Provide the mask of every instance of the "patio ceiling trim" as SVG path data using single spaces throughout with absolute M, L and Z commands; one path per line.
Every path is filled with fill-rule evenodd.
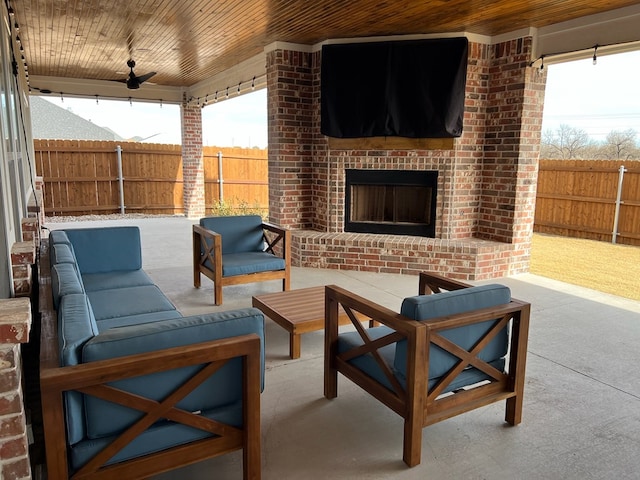
M 593 47 L 598 44 L 598 55 L 602 55 L 632 51 L 640 49 L 640 4 L 618 9 L 544 27 L 538 29 L 534 46 L 534 59 L 545 55 L 545 64 L 558 63 L 580 59 L 590 58 L 593 54 Z
M 93 98 L 97 96 L 103 99 L 131 100 L 136 101 L 173 104 L 180 104 L 183 100 L 183 88 L 179 87 L 163 86 L 146 83 L 140 88 L 135 90 L 130 90 L 122 83 L 110 81 L 30 75 L 30 84 L 32 93 L 37 95 L 44 94 L 48 90 L 52 96 L 62 95 L 66 97 Z

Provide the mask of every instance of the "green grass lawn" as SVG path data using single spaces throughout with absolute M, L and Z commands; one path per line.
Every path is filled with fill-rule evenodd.
M 533 234 L 531 261 L 531 273 L 561 281 L 636 300 L 640 300 L 640 247 L 614 244 L 590 240 L 539 234 Z

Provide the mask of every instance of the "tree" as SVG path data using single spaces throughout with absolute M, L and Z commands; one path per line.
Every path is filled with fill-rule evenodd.
M 552 159 L 575 159 L 584 158 L 583 155 L 587 150 L 595 144 L 590 138 L 586 131 L 565 124 L 561 124 L 556 132 L 548 130 L 542 133 L 541 157 Z
M 605 141 L 604 148 L 608 158 L 613 159 L 626 159 L 637 158 L 638 154 L 638 148 L 636 144 L 636 140 L 637 132 L 631 128 L 624 131 L 619 131 L 615 130 L 610 132 L 607 136 Z

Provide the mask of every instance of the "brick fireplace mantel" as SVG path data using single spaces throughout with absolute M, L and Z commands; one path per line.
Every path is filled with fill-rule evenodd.
M 295 265 L 399 273 L 416 273 L 421 270 L 430 270 L 467 280 L 485 279 L 528 271 L 530 245 L 533 226 L 541 120 L 546 75 L 531 67 L 531 38 L 527 37 L 491 45 L 470 42 L 466 85 L 464 131 L 462 136 L 434 148 L 372 148 L 370 141 L 363 141 L 360 150 L 329 139 L 320 133 L 320 52 L 277 50 L 268 53 L 267 62 L 269 133 L 270 220 L 293 229 L 293 260 Z M 435 238 L 344 233 L 345 169 L 435 170 L 439 172 Z

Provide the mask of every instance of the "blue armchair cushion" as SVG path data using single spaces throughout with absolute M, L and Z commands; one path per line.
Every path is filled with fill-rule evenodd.
M 222 255 L 245 252 L 260 252 L 264 251 L 264 247 L 262 223 L 262 218 L 258 215 L 245 215 L 243 216 L 211 217 L 205 217 L 200 219 L 200 225 L 209 230 L 216 232 L 222 236 Z
M 228 277 L 268 271 L 284 270 L 286 265 L 285 260 L 267 252 L 247 252 L 243 253 L 225 254 L 222 258 L 222 277 Z M 204 262 L 208 268 L 213 269 L 210 261 Z
M 404 300 L 401 307 L 401 314 L 414 320 L 423 321 L 445 316 L 458 314 L 509 303 L 511 299 L 510 291 L 508 287 L 501 285 L 491 284 L 435 294 L 409 297 Z M 494 321 L 490 320 L 485 322 L 440 332 L 442 336 L 468 350 L 492 327 Z M 432 346 L 429 353 L 429 379 L 438 378 L 451 369 L 459 359 L 436 346 Z M 506 327 L 483 349 L 479 356 L 483 360 L 490 362 L 502 358 L 506 355 L 508 346 L 508 333 Z M 407 347 L 407 341 L 398 342 L 395 355 L 394 368 L 402 375 L 406 375 Z
M 403 302 L 401 312 L 404 316 L 420 321 L 504 304 L 510 302 L 510 292 L 508 288 L 500 285 L 488 285 L 480 287 L 472 287 L 455 291 L 407 298 Z M 377 351 L 401 385 L 406 388 L 407 341 L 403 340 L 384 347 Z M 490 329 L 494 322 L 491 320 L 477 324 L 448 330 L 440 333 L 445 337 L 468 350 Z M 429 371 L 428 388 L 433 387 L 443 375 L 453 367 L 459 359 L 449 354 L 437 346 L 431 345 L 429 353 Z M 506 327 L 484 348 L 479 357 L 491 364 L 494 368 L 503 371 L 508 344 L 508 333 Z M 393 389 L 391 382 L 386 377 L 371 354 L 365 354 L 352 359 L 348 362 L 366 373 L 387 388 Z M 445 388 L 446 392 L 487 379 L 486 375 L 474 368 L 467 368 L 451 383 Z M 338 335 L 337 353 L 341 353 L 364 344 L 358 332 L 346 332 Z M 386 326 L 367 329 L 368 336 L 374 341 L 394 331 Z
M 69 229 L 65 231 L 72 244 L 79 270 L 81 274 L 133 270 L 138 270 L 142 268 L 142 259 L 139 227 L 130 226 L 120 227 L 91 228 L 83 229 Z

